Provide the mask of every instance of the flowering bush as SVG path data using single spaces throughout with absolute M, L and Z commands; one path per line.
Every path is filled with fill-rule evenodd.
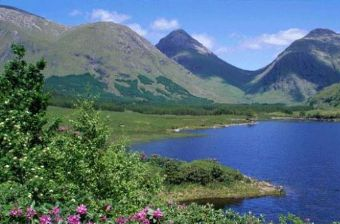
M 155 206 L 160 208 L 154 209 L 145 206 L 151 203 L 155 204 L 160 203 L 153 200 L 162 187 L 163 179 L 156 170 L 151 168 L 145 157 L 128 151 L 124 142 L 116 143 L 112 145 L 108 145 L 106 129 L 99 120 L 98 112 L 94 110 L 93 101 L 84 101 L 80 106 L 79 115 L 70 127 L 59 127 L 58 122 L 54 122 L 50 127 L 46 127 L 45 111 L 47 104 L 47 96 L 42 92 L 43 82 L 43 76 L 41 72 L 45 68 L 45 63 L 42 59 L 35 64 L 27 64 L 23 59 L 26 52 L 22 46 L 13 45 L 12 50 L 16 57 L 6 65 L 4 74 L 0 74 L 0 169 L 0 223 L 27 224 L 89 224 L 100 223 L 133 224 L 158 224 L 162 223 L 171 224 L 178 223 L 189 224 L 193 223 L 220 224 L 262 224 L 265 220 L 249 215 L 240 215 L 230 211 L 225 214 L 222 210 L 215 210 L 209 206 L 202 206 L 194 205 L 186 206 L 173 204 Z M 168 178 L 168 182 L 184 181 L 205 184 L 206 179 L 222 182 L 241 177 L 239 173 L 234 173 L 211 162 L 197 162 L 189 165 L 154 159 L 150 162 L 166 167 L 170 176 L 175 169 L 174 176 Z M 280 218 L 282 223 L 305 223 L 300 219 L 294 216 Z
M 107 205 L 103 207 L 100 211 L 89 211 L 86 205 L 81 204 L 71 213 L 62 213 L 60 207 L 54 207 L 51 209 L 44 212 L 39 212 L 30 207 L 26 208 L 26 210 L 19 208 L 13 208 L 5 217 L 1 223 L 31 224 L 35 223 L 44 224 L 97 224 L 104 223 L 109 224 L 263 224 L 267 223 L 263 216 L 256 217 L 250 213 L 241 215 L 231 210 L 226 211 L 213 209 L 210 205 L 202 206 L 194 204 L 188 206 L 171 203 L 173 204 L 163 205 L 164 210 L 147 207 L 128 216 L 118 216 L 114 213 L 112 213 L 111 206 Z M 290 215 L 280 217 L 279 222 L 281 224 L 311 224 L 310 219 L 303 220 L 294 215 L 288 214 Z
M 35 64 L 27 64 L 24 59 L 25 51 L 22 46 L 13 45 L 14 60 L 10 61 L 5 67 L 5 71 L 0 77 L 0 166 L 3 171 L 0 174 L 0 212 L 2 216 L 12 207 L 22 208 L 14 211 L 11 217 L 21 219 L 26 211 L 22 209 L 34 203 L 36 208 L 39 213 L 50 204 L 60 204 L 60 208 L 66 212 L 71 211 L 78 201 L 87 204 L 86 208 L 97 209 L 103 204 L 111 204 L 111 210 L 121 215 L 129 214 L 148 204 L 161 188 L 163 180 L 157 172 L 153 172 L 147 163 L 142 162 L 137 154 L 128 152 L 125 142 L 108 143 L 106 127 L 102 123 L 92 101 L 86 100 L 79 104 L 78 114 L 69 127 L 59 127 L 58 121 L 47 127 L 45 115 L 48 97 L 43 91 L 44 78 L 41 72 L 45 66 L 43 59 Z M 68 218 L 73 222 L 82 217 L 88 211 L 83 207 L 79 207 L 78 213 Z M 47 214 L 39 217 L 41 223 L 49 223 L 52 216 Z M 29 216 L 35 216 L 33 210 L 29 212 Z
M 161 223 L 164 217 L 163 212 L 159 208 L 155 210 L 147 207 L 129 216 L 116 216 L 112 215 L 111 210 L 106 206 L 100 211 L 96 213 L 89 213 L 86 205 L 82 204 L 75 209 L 74 213 L 68 214 L 62 214 L 60 207 L 54 207 L 46 212 L 37 212 L 33 207 L 27 207 L 25 211 L 21 208 L 12 208 L 2 221 L 2 222 L 9 223 L 25 224 L 29 223 L 50 224 L 79 224 L 84 223 L 88 224 L 103 223 L 107 223 L 126 224 L 130 223 L 151 224 L 156 224 Z

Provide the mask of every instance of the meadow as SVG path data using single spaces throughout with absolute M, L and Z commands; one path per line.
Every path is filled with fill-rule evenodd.
M 236 115 L 217 115 L 213 116 L 209 115 L 200 115 L 196 116 L 192 115 L 167 115 L 145 114 L 129 111 L 124 112 L 106 111 L 101 111 L 100 116 L 102 121 L 107 125 L 109 130 L 110 140 L 114 141 L 116 139 L 123 137 L 127 137 L 130 142 L 136 142 L 145 141 L 163 138 L 176 137 L 182 137 L 189 136 L 190 133 L 176 132 L 176 129 L 199 129 L 231 124 L 249 122 L 246 116 Z M 76 116 L 76 113 L 74 109 L 50 106 L 47 111 L 47 116 L 50 120 L 57 119 L 61 119 L 62 123 L 66 126 L 68 125 L 68 121 Z

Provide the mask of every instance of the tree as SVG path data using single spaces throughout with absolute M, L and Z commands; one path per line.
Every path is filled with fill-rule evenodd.
M 24 60 L 25 50 L 23 46 L 13 44 L 11 48 L 14 55 L 14 59 L 9 61 L 4 67 L 4 71 L 0 76 L 0 168 L 5 167 L 5 172 L 1 172 L 0 177 L 0 181 L 5 181 L 8 179 L 22 183 L 25 178 L 25 161 L 30 150 L 35 147 L 40 146 L 44 143 L 43 126 L 46 124 L 45 113 L 47 106 L 48 95 L 43 92 L 44 78 L 41 72 L 45 67 L 46 62 L 42 59 L 34 64 L 28 63 Z

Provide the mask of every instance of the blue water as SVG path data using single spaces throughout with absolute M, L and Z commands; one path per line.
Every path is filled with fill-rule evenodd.
M 193 137 L 169 139 L 134 145 L 133 149 L 143 151 L 148 154 L 156 154 L 188 161 L 207 158 L 215 158 L 223 164 L 239 170 L 249 176 L 264 180 L 268 180 L 279 185 L 283 185 L 287 193 L 284 197 L 268 197 L 244 200 L 237 203 L 226 205 L 225 208 L 231 208 L 242 213 L 250 211 L 255 214 L 264 214 L 268 220 L 276 220 L 279 214 L 293 213 L 303 218 L 308 218 L 317 223 L 328 223 L 335 220 L 340 220 L 340 123 L 328 122 L 267 121 L 266 121 L 253 126 L 237 126 L 226 128 L 191 131 L 197 134 L 203 134 L 203 137 Z

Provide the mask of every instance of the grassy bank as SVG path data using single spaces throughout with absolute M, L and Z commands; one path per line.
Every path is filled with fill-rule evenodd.
M 190 136 L 190 133 L 176 132 L 176 129 L 199 129 L 230 124 L 241 123 L 247 122 L 246 116 L 236 115 L 167 115 L 158 115 L 144 114 L 133 112 L 125 112 L 103 111 L 101 113 L 101 117 L 103 121 L 109 128 L 110 139 L 113 140 L 116 138 L 124 136 L 133 142 L 153 140 L 163 138 Z M 74 109 L 49 106 L 47 113 L 49 120 L 59 118 L 62 120 L 63 124 L 67 126 L 67 121 L 75 116 Z
M 215 160 L 196 160 L 191 162 L 187 162 L 166 158 L 155 156 L 153 156 L 146 161 L 164 176 L 165 189 L 160 195 L 160 199 L 164 201 L 174 201 L 178 203 L 191 203 L 189 202 L 205 203 L 209 202 L 214 204 L 218 203 L 225 204 L 231 201 L 264 196 L 280 196 L 284 194 L 283 188 L 263 181 L 259 181 L 245 176 L 235 169 L 221 165 Z
M 184 203 L 188 203 L 195 202 L 201 204 L 208 202 L 214 204 L 220 204 L 223 206 L 227 203 L 244 199 L 254 198 L 266 196 L 281 196 L 285 194 L 282 188 L 278 186 L 275 186 L 267 182 L 253 180 L 249 182 L 247 181 L 238 181 L 232 184 L 227 185 L 225 184 L 212 184 L 204 186 L 196 184 L 187 184 L 175 186 L 169 186 L 166 192 L 165 191 L 163 196 L 169 200 L 173 200 L 177 202 Z

